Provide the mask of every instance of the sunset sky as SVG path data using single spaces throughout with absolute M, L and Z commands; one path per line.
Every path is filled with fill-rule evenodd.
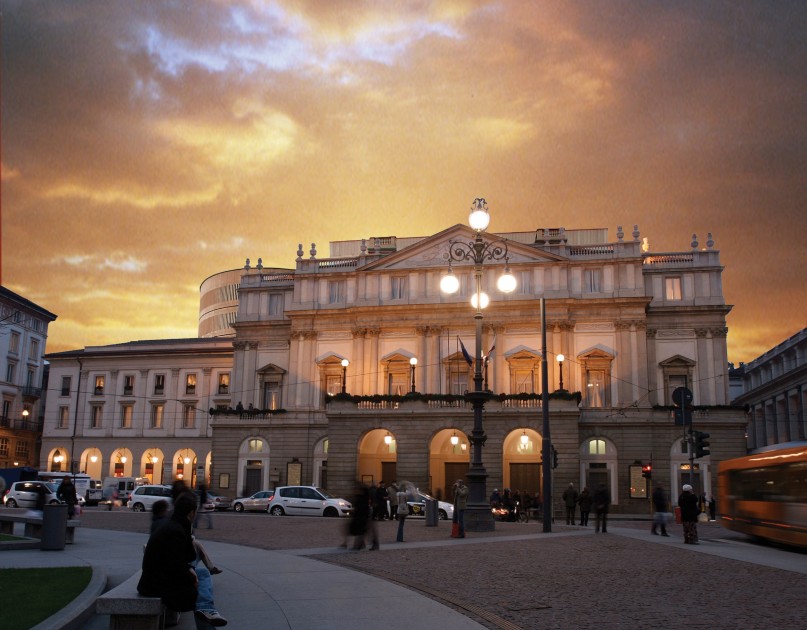
M 620 224 L 628 234 L 636 223 L 655 252 L 688 250 L 693 232 L 703 244 L 709 231 L 722 255 L 725 301 L 735 306 L 728 318 L 729 361 L 749 361 L 807 325 L 807 2 L 498 0 L 392 1 L 300 0 L 72 1 L 2 0 L 2 284 L 58 315 L 49 332 L 48 352 L 133 340 L 197 336 L 199 285 L 207 276 L 262 258 L 265 266 L 293 267 L 298 242 L 327 256 L 328 241 L 386 236 L 425 236 L 465 221 L 473 198 L 487 198 L 494 232 L 607 227 L 612 241 Z

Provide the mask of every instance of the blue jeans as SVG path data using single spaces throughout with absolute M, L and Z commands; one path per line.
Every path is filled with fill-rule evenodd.
M 396 542 L 404 542 L 403 538 L 404 524 L 406 519 L 406 515 L 398 515 L 398 526 Z
M 451 522 L 458 523 L 459 529 L 459 537 L 465 537 L 464 522 L 464 509 L 455 509 L 453 518 Z
M 209 611 L 216 610 L 213 599 L 212 584 L 212 577 L 208 569 L 202 563 L 195 568 L 198 580 L 198 593 L 195 608 L 197 610 L 207 610 Z

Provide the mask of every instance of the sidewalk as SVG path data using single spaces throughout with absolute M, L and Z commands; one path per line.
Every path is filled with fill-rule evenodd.
M 214 577 L 214 595 L 218 609 L 229 622 L 229 627 L 241 628 L 302 629 L 327 627 L 334 630 L 376 627 L 382 619 L 385 628 L 411 630 L 413 623 L 428 619 L 428 625 L 449 630 L 481 629 L 480 625 L 456 611 L 405 587 L 355 571 L 288 553 L 269 551 L 223 543 L 205 541 L 205 549 L 224 573 Z M 76 542 L 59 551 L 21 550 L 2 552 L 3 568 L 57 567 L 90 565 L 106 574 L 108 588 L 118 585 L 139 570 L 147 535 L 116 531 L 86 529 L 76 532 Z M 94 600 L 100 592 L 84 593 L 74 604 L 75 612 L 65 611 L 45 627 L 61 628 L 77 610 L 94 609 Z M 109 628 L 108 617 L 94 616 L 79 627 L 93 629 Z M 184 613 L 182 627 L 186 627 L 192 615 Z M 307 549 L 307 553 L 332 551 Z

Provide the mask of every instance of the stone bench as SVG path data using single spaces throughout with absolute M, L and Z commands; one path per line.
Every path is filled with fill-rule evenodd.
M 109 630 L 162 630 L 165 626 L 166 618 L 166 609 L 159 597 L 147 597 L 139 594 L 136 588 L 142 572 L 138 572 L 118 586 L 103 594 L 96 599 L 96 615 L 110 615 Z
M 43 517 L 23 514 L 11 514 L 4 512 L 0 514 L 0 533 L 10 535 L 14 535 L 14 524 L 19 523 L 24 523 L 24 537 L 41 539 L 43 523 Z M 82 523 L 77 519 L 67 520 L 66 537 L 65 542 L 71 545 L 74 541 L 75 528 L 80 527 Z

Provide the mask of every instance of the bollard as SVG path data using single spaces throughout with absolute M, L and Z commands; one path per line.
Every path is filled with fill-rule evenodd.
M 438 502 L 436 499 L 428 498 L 425 501 L 425 523 L 427 527 L 437 527 L 439 517 L 438 510 Z
M 64 550 L 66 542 L 66 538 L 68 507 L 66 504 L 50 504 L 43 507 L 43 523 L 41 537 L 41 550 Z

